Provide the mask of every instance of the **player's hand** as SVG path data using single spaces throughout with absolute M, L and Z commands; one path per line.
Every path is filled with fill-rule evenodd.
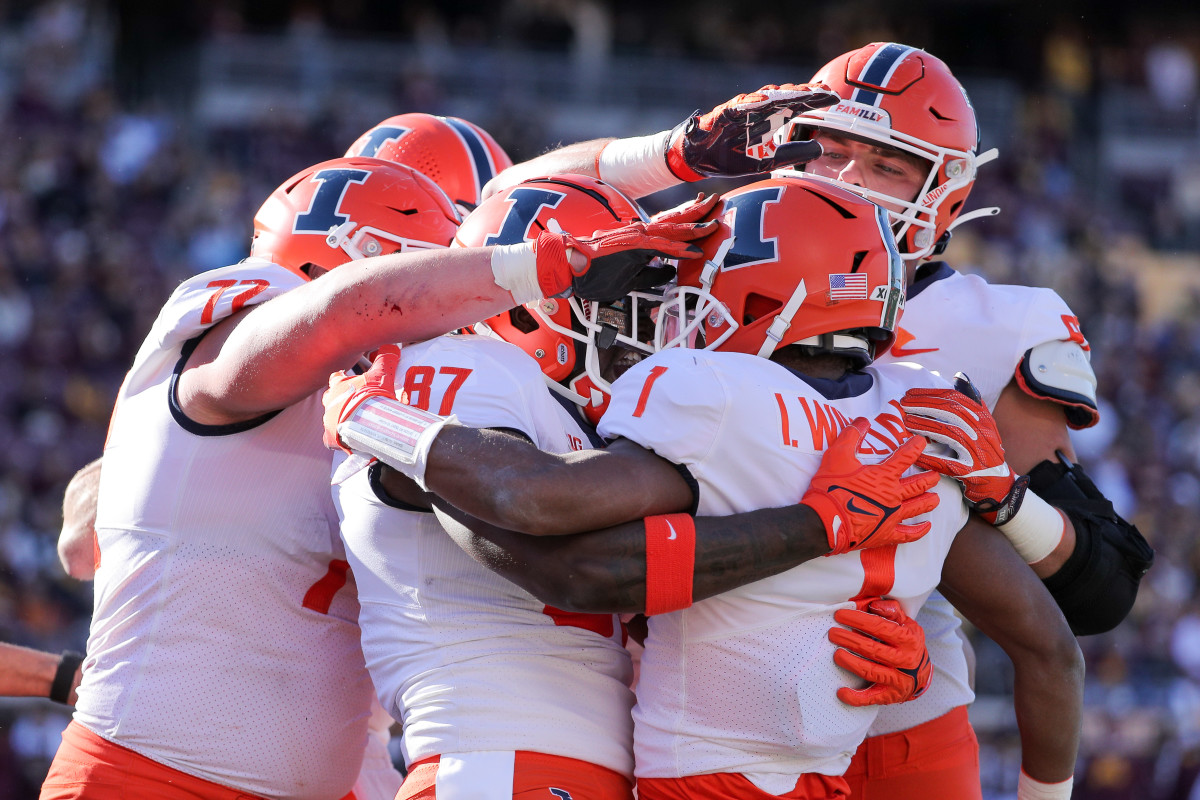
M 703 115 L 696 112 L 673 130 L 667 153 L 667 164 L 674 175 L 684 182 L 719 176 L 733 177 L 760 173 L 801 164 L 819 157 L 823 151 L 819 143 L 810 141 L 783 143 L 771 151 L 772 133 L 793 117 L 807 110 L 829 106 L 838 101 L 839 97 L 823 84 L 785 84 L 766 86 L 751 94 L 741 94 Z
M 910 389 L 901 401 L 904 423 L 912 431 L 949 448 L 949 455 L 925 453 L 916 461 L 919 465 L 953 477 L 962 484 L 965 496 L 973 509 L 993 525 L 1004 525 L 1018 512 L 1028 487 L 1028 476 L 1016 476 L 1006 462 L 1004 450 L 995 422 L 974 386 L 964 374 L 955 375 L 955 389 Z
M 561 232 L 543 231 L 533 243 L 539 285 L 545 297 L 560 296 L 569 289 L 582 298 L 599 302 L 611 302 L 620 299 L 633 290 L 663 284 L 675 276 L 674 268 L 666 265 L 651 265 L 655 258 L 695 258 L 702 255 L 701 249 L 691 242 L 711 234 L 719 224 L 715 221 L 699 222 L 662 221 L 647 223 L 639 222 L 608 230 L 598 231 L 589 237 L 577 237 Z M 571 262 L 571 252 L 585 260 L 579 267 Z
M 696 199 L 688 201 L 670 209 L 657 213 L 651 217 L 651 223 L 658 224 L 693 223 L 703 220 L 717 205 L 720 201 L 720 196 L 716 194 L 706 194 L 702 192 L 697 195 Z
M 920 436 L 913 436 L 879 464 L 862 464 L 857 454 L 870 424 L 865 418 L 858 418 L 839 434 L 823 455 L 820 465 L 801 501 L 817 512 L 825 525 L 832 556 L 864 548 L 906 543 L 921 538 L 931 527 L 930 523 L 906 524 L 901 521 L 933 510 L 938 504 L 939 497 L 930 491 L 939 477 L 933 472 L 924 472 L 906 477 L 901 476 L 916 460 L 925 444 Z
M 335 372 L 330 376 L 329 385 L 322 398 L 325 409 L 323 441 L 327 448 L 352 452 L 339 437 L 337 430 L 339 424 L 349 418 L 356 408 L 369 397 L 384 397 L 395 400 L 395 377 L 400 357 L 399 346 L 387 345 L 371 353 L 372 361 L 370 368 L 362 375 L 349 374 L 345 372 Z
M 872 684 L 862 689 L 838 688 L 838 699 L 851 706 L 883 705 L 905 702 L 921 695 L 931 682 L 933 669 L 925 643 L 924 631 L 916 621 L 908 617 L 896 600 L 879 598 L 870 602 L 865 610 L 841 609 L 834 613 L 835 622 L 847 627 L 832 627 L 828 634 L 829 640 L 840 648 L 834 652 L 834 662 Z

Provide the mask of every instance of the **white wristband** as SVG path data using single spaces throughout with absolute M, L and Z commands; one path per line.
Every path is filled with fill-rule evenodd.
M 361 403 L 337 428 L 339 439 L 356 454 L 373 456 L 414 480 L 422 490 L 427 489 L 424 478 L 430 447 L 440 431 L 447 423 L 458 422 L 454 415 L 443 417 L 385 397 L 370 397 Z
M 516 305 L 521 305 L 541 299 L 542 293 L 538 279 L 536 259 L 531 241 L 512 245 L 498 245 L 493 248 L 491 256 L 491 265 L 495 282 L 497 286 L 510 292 Z
M 1042 783 L 1031 778 L 1022 769 L 1019 777 L 1017 791 L 1017 800 L 1070 800 L 1073 784 L 1073 776 L 1063 781 L 1051 784 Z
M 597 159 L 598 178 L 634 198 L 639 198 L 683 183 L 668 167 L 665 154 L 672 130 L 648 136 L 617 139 L 605 145 Z
M 1016 514 L 1007 522 L 998 528 L 1009 540 L 1017 552 L 1028 564 L 1032 564 L 1046 557 L 1057 547 L 1065 532 L 1065 520 L 1060 512 L 1037 495 L 1032 490 L 1027 490 L 1020 507 Z

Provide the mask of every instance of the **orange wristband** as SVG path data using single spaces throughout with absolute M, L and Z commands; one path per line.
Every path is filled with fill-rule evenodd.
M 660 614 L 689 607 L 692 603 L 693 581 L 695 554 L 695 527 L 693 518 L 686 514 L 671 514 L 644 518 L 645 532 L 646 569 L 645 610 L 646 615 Z

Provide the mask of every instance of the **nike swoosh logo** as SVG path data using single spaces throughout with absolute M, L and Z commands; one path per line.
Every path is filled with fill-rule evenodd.
M 895 339 L 889 352 L 894 356 L 903 358 L 909 356 L 937 351 L 940 348 L 909 348 L 905 346 L 914 340 L 914 335 L 901 327 L 897 327 L 896 332 Z
M 856 513 L 863 514 L 867 514 L 878 513 L 878 508 L 864 507 L 857 504 L 852 497 L 847 503 L 847 509 Z
M 939 350 L 939 348 L 918 348 L 910 349 L 893 345 L 890 351 L 891 354 L 898 357 L 903 357 L 932 352 Z
M 665 520 L 666 524 L 669 529 L 671 533 L 667 540 L 670 541 L 677 539 L 677 534 L 675 530 L 669 520 Z

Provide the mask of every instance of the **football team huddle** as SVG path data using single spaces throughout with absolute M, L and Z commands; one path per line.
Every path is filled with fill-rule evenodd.
M 1080 732 L 1084 663 L 1075 637 L 1113 629 L 1129 611 L 1154 552 L 1077 465 L 1068 431 L 1097 423 L 1096 382 L 1079 320 L 1052 290 L 990 284 L 938 260 L 956 225 L 998 209 L 961 213 L 980 166 L 987 162 L 968 96 L 943 62 L 917 47 L 877 42 L 836 57 L 805 84 L 767 85 L 652 136 L 576 142 L 515 166 L 492 137 L 469 121 L 414 112 L 390 118 L 363 134 L 344 155 L 291 176 L 258 209 L 248 259 L 185 280 L 164 305 L 120 388 L 96 481 L 95 606 L 74 716 L 42 788 L 41 798 L 490 800 L 981 799 L 978 744 L 971 726 L 972 660 L 959 615 L 996 641 L 1011 658 L 1021 747 L 1020 800 L 1069 798 Z M 636 200 L 686 182 L 738 177 L 743 185 L 649 216 Z M 394 770 L 387 746 L 395 719 L 406 773 Z

